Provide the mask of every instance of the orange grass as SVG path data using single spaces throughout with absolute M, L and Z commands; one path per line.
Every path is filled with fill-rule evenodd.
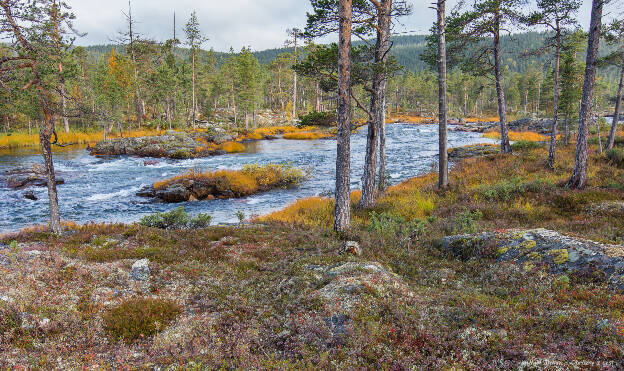
M 521 132 L 509 131 L 509 140 L 514 141 L 522 141 L 541 142 L 548 141 L 551 137 L 534 132 Z M 484 132 L 483 137 L 493 139 L 500 139 L 500 133 L 495 131 L 491 132 L 485 133 Z
M 294 132 L 290 133 L 285 133 L 283 136 L 284 139 L 293 140 L 311 140 L 327 138 L 332 137 L 329 134 L 320 132 Z
M 0 149 L 7 149 L 24 147 L 37 146 L 39 145 L 39 134 L 14 133 L 11 135 L 0 135 Z M 91 132 L 87 133 L 83 132 L 73 132 L 67 133 L 61 132 L 57 132 L 58 136 L 58 142 L 62 144 L 72 143 L 75 144 L 91 144 L 103 140 L 103 132 Z M 123 137 L 139 137 L 160 135 L 164 133 L 164 131 L 146 130 L 131 130 L 123 132 Z M 115 132 L 107 134 L 107 138 L 116 138 L 121 137 Z
M 245 151 L 245 147 L 243 144 L 236 142 L 226 142 L 218 146 L 218 148 L 227 152 L 228 153 L 240 153 Z

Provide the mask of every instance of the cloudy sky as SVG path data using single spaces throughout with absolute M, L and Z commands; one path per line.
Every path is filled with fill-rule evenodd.
M 195 10 L 201 25 L 202 33 L 210 39 L 202 47 L 213 48 L 218 51 L 227 51 L 231 47 L 237 50 L 244 46 L 250 46 L 254 51 L 283 46 L 288 28 L 305 26 L 306 12 L 310 10 L 309 0 L 136 0 L 132 0 L 133 17 L 137 20 L 137 31 L 144 36 L 161 41 L 172 37 L 173 31 L 173 14 L 176 13 L 178 38 L 182 39 L 182 30 L 191 12 Z M 87 36 L 77 41 L 79 45 L 110 43 L 125 26 L 123 12 L 127 12 L 128 0 L 67 0 L 77 18 L 75 25 L 80 32 L 86 32 Z M 432 0 L 413 0 L 414 14 L 401 20 L 402 24 L 395 30 L 399 32 L 426 33 L 433 21 L 435 14 L 429 7 Z M 591 0 L 584 0 L 579 17 L 584 28 L 588 28 Z M 457 1 L 451 0 L 451 4 Z

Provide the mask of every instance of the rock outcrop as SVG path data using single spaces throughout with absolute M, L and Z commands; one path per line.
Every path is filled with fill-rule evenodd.
M 93 147 L 89 148 L 91 155 L 128 155 L 144 157 L 159 157 L 179 159 L 183 159 L 203 157 L 225 154 L 224 151 L 206 145 L 206 143 L 212 143 L 216 145 L 236 139 L 233 136 L 226 133 L 207 134 L 203 133 L 189 133 L 172 131 L 168 131 L 165 135 L 148 137 L 126 138 L 121 138 L 105 140 L 99 142 Z
M 465 158 L 483 156 L 495 154 L 499 153 L 500 151 L 498 146 L 487 144 L 475 144 L 461 147 L 453 148 L 449 149 L 448 154 L 450 159 L 461 159 Z
M 624 291 L 624 246 L 603 244 L 588 240 L 567 236 L 554 231 L 543 229 L 514 230 L 484 233 L 472 235 L 462 235 L 447 237 L 441 241 L 441 249 L 462 260 L 468 260 L 474 258 L 491 258 L 501 262 L 510 262 L 520 265 L 526 270 L 532 270 L 541 267 L 548 267 L 551 273 L 567 275 L 583 281 L 595 283 L 605 283 L 615 290 Z
M 45 168 L 42 165 L 36 164 L 31 167 L 17 168 L 12 170 L 4 171 L 3 176 L 4 180 L 9 188 L 16 189 L 22 189 L 30 187 L 43 187 L 47 186 L 47 177 Z M 59 177 L 58 172 L 56 175 L 56 184 L 64 184 L 65 182 L 63 178 Z

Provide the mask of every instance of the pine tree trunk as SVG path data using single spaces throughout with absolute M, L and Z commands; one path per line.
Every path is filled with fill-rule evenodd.
M 494 38 L 494 57 L 495 61 L 494 66 L 496 85 L 498 106 L 498 110 L 500 122 L 501 146 L 501 153 L 511 153 L 511 147 L 509 142 L 507 125 L 506 120 L 506 107 L 504 91 L 502 80 L 502 62 L 500 44 L 500 29 L 501 17 L 500 10 L 496 16 Z
M 191 51 L 192 57 L 192 116 L 192 123 L 191 125 L 193 129 L 195 128 L 196 116 L 196 110 L 195 89 L 195 56 L 193 51 Z
M 566 146 L 569 144 L 570 134 L 569 121 L 568 114 L 566 111 L 564 119 L 564 127 L 565 135 L 564 133 L 565 139 L 564 137 L 564 142 Z
M 68 124 L 67 110 L 66 112 L 67 107 L 65 93 L 65 87 L 64 83 L 61 78 L 61 82 L 59 88 L 60 88 L 61 102 L 62 115 L 63 119 L 65 133 L 69 133 L 70 131 L 69 122 Z
M 375 68 L 373 73 L 372 82 L 372 90 L 370 106 L 370 110 L 372 117 L 368 124 L 368 130 L 364 172 L 362 179 L 362 191 L 360 207 L 367 208 L 374 207 L 377 189 L 376 185 L 377 155 L 379 143 L 379 132 L 381 128 L 384 112 L 383 103 L 385 99 L 386 81 L 386 74 L 383 68 Z M 381 7 L 377 12 L 377 25 L 379 30 L 377 34 L 377 39 L 375 49 L 375 63 L 379 65 L 385 63 L 386 59 L 389 42 L 391 8 L 392 0 L 381 0 Z
M 296 120 L 297 104 L 297 73 L 298 72 L 294 71 L 293 80 L 293 96 L 292 117 L 293 121 Z M 297 31 L 295 31 L 294 36 L 294 62 L 296 65 L 297 61 Z
M 59 209 L 55 175 L 51 145 L 51 139 L 54 129 L 54 116 L 47 106 L 47 102 L 43 102 L 44 122 L 40 129 L 40 143 L 46 171 L 48 195 L 49 199 L 50 227 L 54 234 L 60 234 L 62 231 Z
M 339 0 L 339 39 L 338 62 L 338 96 L 337 119 L 338 123 L 337 138 L 335 208 L 335 218 L 334 229 L 338 232 L 344 232 L 350 228 L 350 146 L 351 124 L 351 104 L 350 100 L 351 82 L 351 54 L 352 0 Z
M 379 160 L 378 191 L 380 195 L 384 193 L 386 189 L 387 185 L 386 172 L 386 112 L 386 97 L 384 96 L 383 108 L 383 112 L 382 123 L 380 127 L 379 140 L 380 140 L 379 149 Z
M 587 51 L 585 74 L 581 104 L 579 116 L 579 123 L 577 143 L 575 158 L 575 167 L 571 178 L 568 182 L 568 187 L 575 189 L 583 189 L 587 184 L 588 177 L 587 173 L 588 167 L 588 144 L 589 126 L 591 121 L 597 59 L 602 23 L 602 12 L 604 0 L 593 0 Z
M 600 120 L 596 119 L 595 121 L 596 121 L 597 134 L 598 138 L 599 149 L 598 153 L 602 154 L 603 150 L 603 147 L 601 139 L 601 135 Z
M 549 153 L 547 164 L 550 169 L 554 169 L 556 148 L 557 134 L 558 115 L 559 93 L 560 62 L 561 38 L 558 23 L 557 24 L 556 44 L 555 57 L 554 77 L 553 100 L 553 120 L 551 129 L 551 133 Z
M 437 4 L 438 44 L 438 67 L 439 123 L 439 180 L 438 185 L 440 189 L 448 188 L 448 163 L 447 140 L 447 80 L 446 46 L 445 33 L 445 0 L 438 0 Z
M 609 138 L 607 146 L 607 150 L 612 149 L 615 143 L 615 137 L 619 121 L 622 98 L 624 86 L 624 57 L 622 60 L 622 66 L 620 74 L 620 78 L 616 100 L 615 108 L 614 113 L 613 120 L 610 131 Z

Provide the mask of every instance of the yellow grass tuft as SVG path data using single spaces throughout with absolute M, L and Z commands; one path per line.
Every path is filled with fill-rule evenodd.
M 331 135 L 325 133 L 319 132 L 294 132 L 292 133 L 285 133 L 283 136 L 284 139 L 295 140 L 313 140 L 327 138 L 331 137 Z
M 521 132 L 509 131 L 509 140 L 514 141 L 524 141 L 539 142 L 543 142 L 548 141 L 551 137 L 534 132 Z M 500 139 L 500 133 L 496 131 L 484 133 L 482 137 L 493 139 Z
M 39 134 L 15 133 L 11 135 L 0 135 L 0 149 L 8 149 L 26 147 L 39 146 Z M 75 131 L 70 133 L 58 132 L 58 142 L 62 144 L 72 143 L 77 144 L 91 144 L 103 140 L 103 132 L 90 132 L 88 133 Z M 138 137 L 162 135 L 165 131 L 139 130 L 123 131 L 123 137 Z M 108 133 L 107 138 L 111 139 L 121 137 L 116 133 L 118 132 Z
M 222 144 L 218 146 L 218 148 L 227 152 L 228 153 L 240 153 L 245 151 L 245 147 L 243 144 L 236 142 L 226 142 Z

